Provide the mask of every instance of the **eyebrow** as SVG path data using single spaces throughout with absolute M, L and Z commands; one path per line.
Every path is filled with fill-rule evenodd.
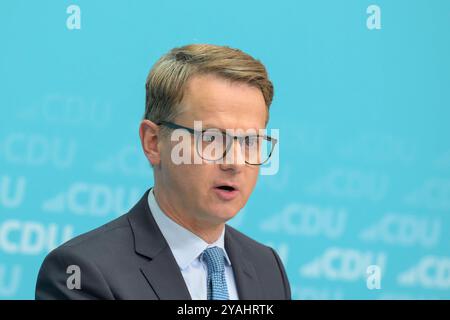
M 202 130 L 211 129 L 218 129 L 224 132 L 226 132 L 227 129 L 225 129 L 221 127 L 212 125 L 207 123 L 205 124 L 202 123 Z
M 244 131 L 251 130 L 255 130 L 257 132 L 262 129 L 248 128 L 250 129 L 234 128 L 229 128 L 225 129 L 221 127 L 213 125 L 206 123 L 206 124 L 202 122 L 202 129 L 218 129 L 223 131 L 230 130 L 240 130 L 242 129 Z M 262 128 L 263 130 L 266 128 Z
M 223 130 L 221 129 L 223 128 L 219 128 L 219 127 L 208 124 L 206 124 L 202 123 L 202 128 L 205 129 L 215 128 Z
M 224 133 L 228 133 L 227 130 L 237 130 L 235 129 L 230 129 L 232 128 L 227 129 L 223 129 L 215 126 L 202 126 L 203 130 L 212 129 L 217 129 L 223 132 Z M 244 130 L 244 134 L 234 134 L 233 136 L 239 137 L 254 136 L 260 136 L 259 131 L 260 130 L 254 129 L 252 130 L 256 130 L 256 133 L 250 134 L 246 134 L 245 131 L 247 130 Z M 239 130 L 239 129 L 240 128 L 236 129 Z

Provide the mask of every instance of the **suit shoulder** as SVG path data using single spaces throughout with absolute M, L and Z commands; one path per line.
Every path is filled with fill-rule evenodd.
M 125 214 L 94 229 L 79 235 L 64 243 L 54 250 L 55 252 L 64 251 L 76 251 L 80 250 L 86 252 L 106 245 L 115 243 L 126 238 L 131 238 L 131 233 L 130 226 Z

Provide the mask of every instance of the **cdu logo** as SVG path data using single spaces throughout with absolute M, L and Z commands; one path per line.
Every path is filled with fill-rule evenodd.
M 67 241 L 73 237 L 73 226 L 71 225 L 60 226 L 54 223 L 51 223 L 47 225 L 39 222 L 14 220 L 7 220 L 0 223 L 0 251 L 10 254 L 36 255 L 50 251 L 62 243 Z
M 348 215 L 346 209 L 339 209 L 298 203 L 294 203 L 286 206 L 280 214 L 275 215 L 262 223 L 260 227 L 263 231 L 270 232 L 279 232 L 290 235 L 314 236 L 323 235 L 331 239 L 339 238 L 345 230 Z
M 23 203 L 25 195 L 27 179 L 22 176 L 15 178 L 8 176 L 2 176 L 0 179 L 0 205 L 5 208 L 9 208 L 10 209 L 18 207 Z
M 4 150 L 5 160 L 10 163 L 18 165 L 36 166 L 51 165 L 61 169 L 71 167 L 77 150 L 77 145 L 75 141 L 71 140 L 67 141 L 58 137 L 50 137 L 40 134 L 10 133 L 4 140 Z
M 376 253 L 369 251 L 360 251 L 353 249 L 340 248 L 336 247 L 331 247 L 326 250 L 323 255 L 317 258 L 303 266 L 299 270 L 301 275 L 306 278 L 322 278 L 337 282 L 339 280 L 348 282 L 366 278 L 368 266 L 373 265 L 380 266 L 380 270 L 383 269 L 386 264 L 386 255 L 383 253 Z M 373 269 L 368 270 L 373 272 Z
M 406 287 L 419 286 L 427 289 L 450 290 L 450 257 L 443 257 L 428 255 L 430 256 L 425 256 L 414 266 L 398 275 L 397 280 L 398 284 Z
M 141 192 L 139 188 L 111 187 L 104 184 L 91 184 L 83 182 L 79 182 L 71 185 L 68 191 L 57 195 L 45 201 L 42 206 L 44 211 L 49 212 L 62 212 L 66 210 L 78 215 L 107 216 L 105 215 L 113 214 L 117 216 L 127 211 L 139 199 Z
M 441 232 L 441 221 L 437 218 L 433 219 L 425 217 L 418 217 L 411 215 L 405 215 L 387 214 L 376 224 L 364 230 L 360 234 L 360 239 L 367 241 L 380 241 L 388 244 L 405 246 L 418 245 L 425 247 L 432 247 L 438 243 Z

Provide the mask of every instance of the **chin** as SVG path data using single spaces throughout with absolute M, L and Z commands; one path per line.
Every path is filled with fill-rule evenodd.
M 224 223 L 236 216 L 236 215 L 239 211 L 239 209 L 234 207 L 232 208 L 224 206 L 220 206 L 220 208 L 213 208 L 209 211 L 210 213 L 211 218 L 221 223 Z

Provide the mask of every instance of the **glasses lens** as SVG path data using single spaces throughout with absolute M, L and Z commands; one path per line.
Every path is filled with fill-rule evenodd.
M 272 140 L 263 136 L 259 136 L 253 135 L 255 136 L 246 136 L 243 141 L 243 147 L 245 151 L 245 159 L 248 164 L 258 165 L 262 164 L 268 160 L 271 154 L 273 147 Z
M 229 150 L 233 139 L 220 130 L 216 129 L 208 129 L 199 135 L 197 142 L 197 151 L 201 158 L 210 161 L 217 161 L 223 158 L 227 152 L 233 152 L 233 150 Z M 270 158 L 274 144 L 271 139 L 264 136 L 252 135 L 248 135 L 240 139 L 241 145 L 241 151 L 247 164 L 259 165 L 265 163 Z M 230 159 L 234 158 L 230 155 Z
M 197 149 L 198 153 L 203 159 L 211 161 L 216 161 L 222 158 L 225 152 L 227 144 L 226 135 L 221 131 L 217 129 L 207 129 L 198 137 L 197 144 Z

